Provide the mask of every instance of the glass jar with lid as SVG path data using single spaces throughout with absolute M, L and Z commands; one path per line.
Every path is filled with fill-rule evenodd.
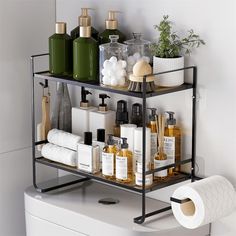
M 128 40 L 124 42 L 128 46 L 128 50 L 127 69 L 128 73 L 132 73 L 133 67 L 138 61 L 143 60 L 151 64 L 152 60 L 151 52 L 150 50 L 150 46 L 151 42 L 146 40 L 142 39 L 142 34 L 140 33 L 133 33 L 133 39 Z
M 119 43 L 118 42 L 119 36 L 117 35 L 109 35 L 110 43 L 103 44 L 99 46 L 100 58 L 100 81 L 101 85 L 115 87 L 126 87 L 127 85 L 127 56 L 128 58 L 127 49 L 127 45 Z

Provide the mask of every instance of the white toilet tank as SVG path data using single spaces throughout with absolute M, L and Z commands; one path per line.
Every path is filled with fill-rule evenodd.
M 133 218 L 141 215 L 141 196 L 136 194 L 109 186 L 94 182 L 89 181 L 66 190 L 59 190 L 48 193 L 38 193 L 33 187 L 29 187 L 25 192 L 25 212 L 27 236 L 142 236 L 205 236 L 209 234 L 209 227 L 208 225 L 195 230 L 189 230 L 181 227 L 174 218 L 171 212 L 163 213 L 147 219 L 145 223 L 141 225 L 133 223 Z M 147 212 L 156 210 L 168 205 L 163 202 L 148 198 L 147 201 Z M 111 198 L 118 199 L 119 203 L 112 205 L 104 205 L 97 202 L 104 198 Z

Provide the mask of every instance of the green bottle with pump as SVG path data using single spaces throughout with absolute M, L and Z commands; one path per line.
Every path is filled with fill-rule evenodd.
M 104 31 L 100 34 L 99 35 L 99 44 L 109 43 L 110 41 L 109 36 L 112 35 L 118 35 L 119 37 L 118 41 L 119 43 L 123 43 L 126 39 L 125 35 L 121 32 L 118 29 L 118 22 L 115 16 L 116 13 L 118 13 L 118 11 L 109 11 L 108 14 L 108 18 L 105 22 L 105 31 Z
M 98 83 L 99 81 L 99 53 L 98 42 L 94 39 L 91 36 L 91 26 L 82 26 L 84 25 L 80 26 L 80 37 L 74 40 L 73 43 L 73 78 L 80 81 L 85 82 L 91 82 Z
M 169 116 L 166 122 L 166 125 L 164 135 L 164 153 L 166 153 L 168 162 L 168 164 L 173 164 L 177 161 L 180 161 L 181 159 L 181 132 L 180 128 L 176 126 L 176 120 L 174 117 L 174 112 L 168 111 L 166 112 Z M 168 169 L 168 173 L 169 175 L 173 175 L 175 172 L 179 172 L 180 171 L 180 167 L 179 165 L 174 168 L 172 168 Z
M 91 26 L 91 16 L 88 15 L 88 10 L 93 10 L 90 8 L 81 8 L 81 15 L 79 16 L 78 21 L 79 25 L 71 31 L 71 36 L 72 40 L 74 40 L 79 37 L 80 37 L 80 26 Z M 99 32 L 93 27 L 91 27 L 91 36 L 96 40 L 98 40 L 98 36 Z
M 50 37 L 49 38 L 49 70 L 51 74 L 62 76 L 64 75 L 67 76 L 72 74 L 72 41 L 70 36 L 66 34 L 66 23 L 64 22 L 56 22 L 56 29 L 55 34 L 54 34 Z

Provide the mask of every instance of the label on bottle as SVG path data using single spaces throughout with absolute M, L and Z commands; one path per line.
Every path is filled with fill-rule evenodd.
M 127 157 L 116 156 L 116 178 L 122 180 L 127 180 L 128 176 L 128 168 Z
M 175 137 L 170 137 L 164 136 L 164 152 L 167 156 L 168 164 L 174 164 L 175 162 Z
M 154 167 L 155 169 L 158 168 L 168 165 L 168 160 L 156 160 L 155 158 L 154 163 Z M 167 169 L 160 171 L 154 173 L 154 176 L 159 177 L 166 177 L 167 175 Z
M 141 163 L 142 161 L 142 154 L 141 150 L 136 150 L 135 148 L 134 153 L 134 160 L 135 158 L 136 162 Z
M 138 186 L 142 186 L 143 184 L 142 174 L 137 172 L 135 174 L 135 184 Z M 149 186 L 153 184 L 153 175 L 151 174 L 147 175 L 146 174 L 145 181 L 145 185 L 146 187 Z
M 143 172 L 142 165 L 143 167 L 142 163 L 138 162 L 137 163 L 137 171 L 138 173 L 142 173 Z M 149 166 L 150 168 L 150 164 L 148 163 L 146 163 L 146 171 L 149 171 L 150 170 Z
M 102 174 L 106 176 L 113 176 L 114 174 L 114 154 L 112 153 L 108 153 L 102 152 Z
M 157 133 L 151 133 L 151 154 L 152 162 L 153 164 L 154 157 L 157 152 Z

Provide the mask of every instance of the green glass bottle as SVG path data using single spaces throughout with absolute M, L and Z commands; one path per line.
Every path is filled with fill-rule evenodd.
M 88 10 L 92 8 L 81 8 L 81 15 L 80 15 L 78 20 L 79 24 L 78 26 L 71 31 L 71 36 L 72 40 L 76 39 L 76 38 L 80 37 L 80 26 L 91 26 L 91 16 L 88 15 Z M 98 35 L 99 33 L 95 28 L 91 27 L 91 34 L 92 38 L 95 38 L 93 39 L 98 40 Z
M 73 43 L 73 78 L 80 81 L 87 82 L 91 82 L 98 83 L 99 81 L 99 55 L 98 42 L 94 39 L 91 36 L 91 26 L 80 26 L 80 37 L 74 40 Z
M 118 30 L 118 22 L 116 18 L 115 17 L 115 13 L 117 13 L 117 11 L 109 11 L 109 16 L 107 20 L 105 21 L 106 29 L 100 34 L 99 35 L 99 44 L 109 43 L 110 41 L 109 36 L 112 35 L 118 35 L 119 37 L 118 41 L 119 43 L 123 43 L 126 39 L 126 37 L 123 33 Z
M 64 22 L 57 22 L 56 25 L 56 33 L 50 37 L 49 38 L 49 69 L 50 73 L 55 75 L 62 76 L 64 75 L 67 76 L 72 74 L 72 41 L 70 36 L 66 34 L 66 23 Z

